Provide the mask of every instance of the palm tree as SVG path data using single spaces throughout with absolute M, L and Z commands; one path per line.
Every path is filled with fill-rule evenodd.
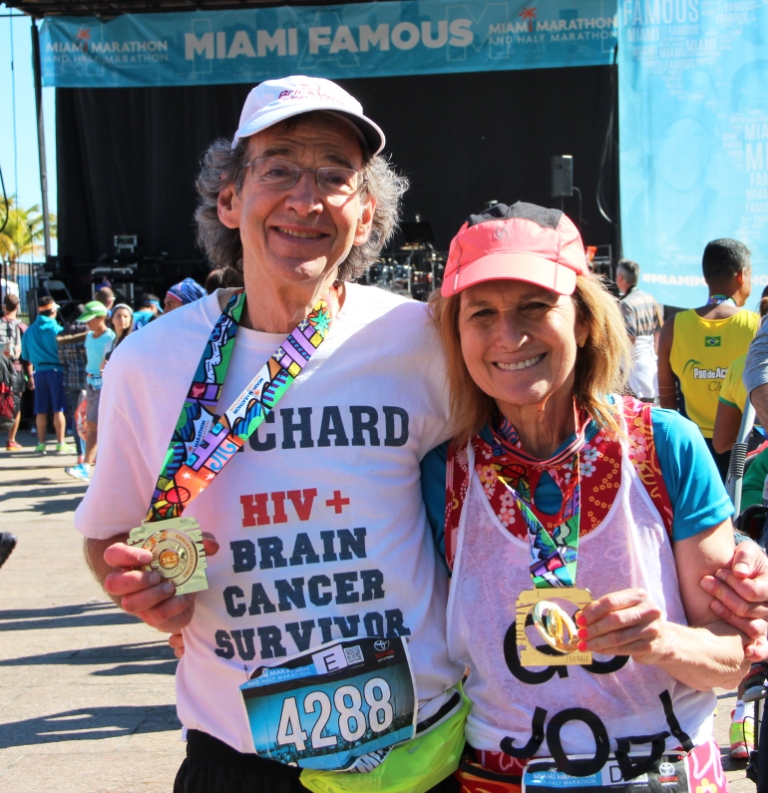
M 15 280 L 16 263 L 26 257 L 30 260 L 43 258 L 44 252 L 44 229 L 43 216 L 37 204 L 25 209 L 18 206 L 16 198 L 12 196 L 8 198 L 8 217 L 4 228 L 0 235 L 0 260 L 2 264 L 9 267 L 11 280 Z M 56 219 L 55 215 L 50 215 L 51 234 L 54 238 L 56 234 Z M 4 206 L 0 203 L 0 225 L 2 225 Z

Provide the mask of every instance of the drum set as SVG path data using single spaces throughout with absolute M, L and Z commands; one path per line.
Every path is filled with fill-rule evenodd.
M 435 251 L 430 245 L 419 243 L 407 243 L 395 252 L 384 256 L 367 271 L 360 279 L 361 283 L 372 285 L 421 301 L 426 301 L 433 290 L 439 288 L 442 283 L 447 254 Z

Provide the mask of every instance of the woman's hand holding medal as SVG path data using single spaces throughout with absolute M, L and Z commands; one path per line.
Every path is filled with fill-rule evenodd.
M 650 598 L 645 589 L 636 588 L 617 591 L 596 599 L 582 609 L 576 616 L 579 639 L 579 649 L 607 655 L 626 655 L 641 663 L 655 663 L 664 655 L 666 644 L 665 621 L 662 616 L 662 610 Z
M 713 687 L 713 679 L 720 677 L 723 687 L 736 687 L 750 665 L 745 651 L 739 666 L 735 667 L 728 654 L 736 654 L 735 646 L 725 646 L 720 655 L 711 651 L 713 637 L 740 641 L 743 648 L 750 641 L 749 637 L 734 632 L 733 627 L 707 618 L 702 609 L 689 599 L 686 605 L 689 625 L 667 621 L 658 605 L 652 599 L 644 588 L 621 590 L 602 596 L 583 608 L 575 617 L 580 639 L 579 649 L 607 655 L 629 656 L 638 663 L 659 665 L 673 676 L 698 690 L 706 690 Z M 732 666 L 730 679 L 723 674 L 726 666 Z

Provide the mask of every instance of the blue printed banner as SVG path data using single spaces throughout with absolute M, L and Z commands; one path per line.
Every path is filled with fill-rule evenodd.
M 316 7 L 278 7 L 228 11 L 119 16 L 109 21 L 88 17 L 66 18 L 47 17 L 41 30 L 44 85 L 63 87 L 116 87 L 255 83 L 293 73 L 333 78 L 391 76 L 610 64 L 616 41 L 616 0 L 539 0 L 496 2 L 426 0 L 422 2 L 384 2 Z
M 768 68 L 768 0 L 621 0 L 619 66 L 621 207 L 624 255 L 641 264 L 641 287 L 664 303 L 688 308 L 705 303 L 707 294 L 701 271 L 701 257 L 707 241 L 723 237 L 741 239 L 752 251 L 754 292 L 768 284 Z

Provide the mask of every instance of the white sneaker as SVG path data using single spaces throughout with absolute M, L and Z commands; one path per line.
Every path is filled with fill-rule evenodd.
M 90 476 L 89 471 L 86 470 L 83 464 L 80 464 L 75 466 L 67 467 L 63 471 L 74 478 L 87 483 L 90 483 Z

